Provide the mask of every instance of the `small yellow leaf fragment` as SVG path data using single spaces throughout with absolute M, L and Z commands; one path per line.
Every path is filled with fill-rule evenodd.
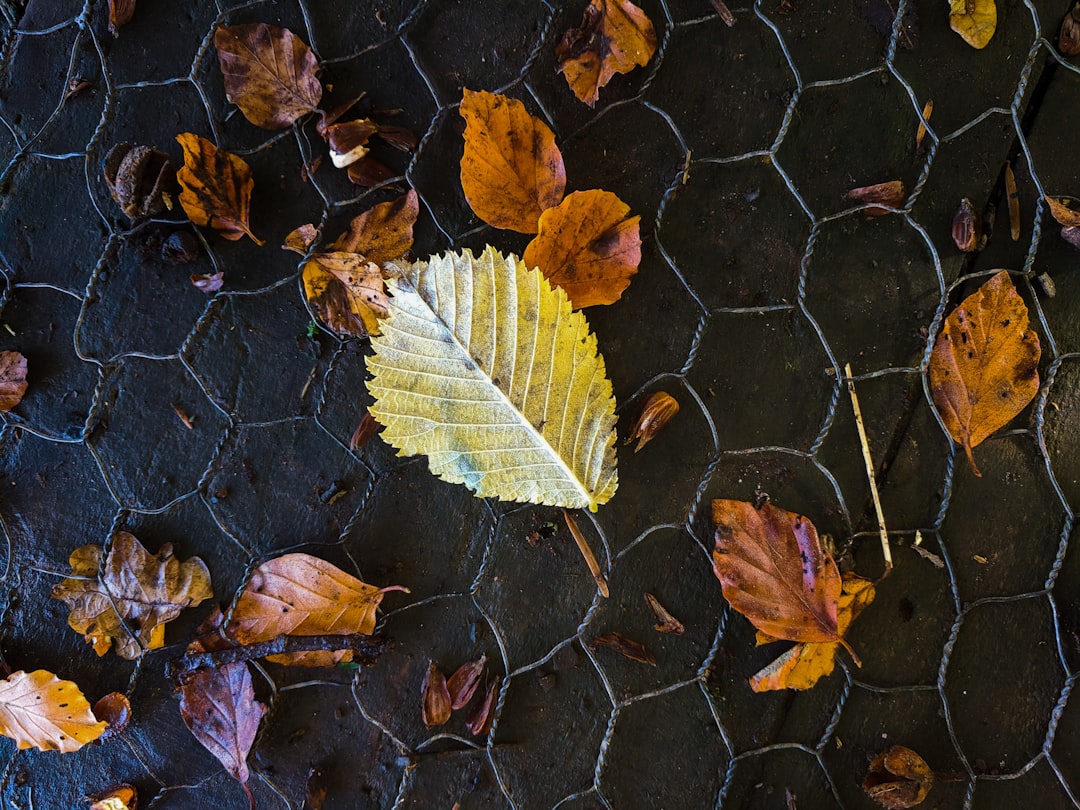
M 949 20 L 951 29 L 958 34 L 973 48 L 982 49 L 990 42 L 996 30 L 997 13 L 995 0 L 950 0 L 950 11 Z
M 933 112 L 933 100 L 929 99 L 925 104 L 922 111 L 922 116 L 917 130 L 915 142 L 916 150 L 920 149 L 927 131 L 927 124 Z

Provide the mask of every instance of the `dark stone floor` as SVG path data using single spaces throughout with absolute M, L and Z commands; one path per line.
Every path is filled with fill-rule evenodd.
M 310 767 L 326 771 L 329 808 L 784 808 L 787 789 L 800 809 L 873 807 L 860 788 L 870 758 L 895 742 L 917 749 L 936 770 L 958 776 L 933 788 L 925 808 L 1080 807 L 1080 700 L 1070 694 L 1080 671 L 1080 555 L 1071 508 L 1080 502 L 1080 270 L 1038 196 L 1079 194 L 1080 71 L 1055 51 L 1058 24 L 1073 0 L 998 0 L 999 32 L 982 52 L 950 33 L 942 0 L 914 0 L 918 33 L 897 44 L 880 22 L 885 0 L 771 0 L 737 8 L 729 29 L 706 0 L 641 0 L 662 39 L 654 62 L 605 87 L 594 110 L 578 103 L 554 68 L 554 44 L 585 3 L 529 0 L 139 1 L 134 21 L 112 37 L 103 1 L 29 0 L 5 51 L 0 95 L 0 347 L 29 357 L 30 391 L 0 427 L 0 650 L 11 669 L 47 668 L 79 683 L 88 696 L 127 691 L 135 717 L 118 738 L 66 756 L 20 751 L 0 740 L 0 794 L 5 807 L 60 810 L 117 781 L 137 784 L 146 808 L 247 808 L 242 790 L 185 730 L 165 670 L 207 610 L 192 610 L 167 628 L 167 646 L 134 663 L 96 655 L 66 624 L 66 607 L 49 597 L 73 549 L 130 529 L 153 551 L 166 542 L 209 565 L 218 599 L 227 603 L 256 563 L 291 549 L 319 555 L 378 585 L 408 585 L 385 599 L 380 621 L 394 645 L 375 667 L 358 672 L 259 668 L 256 689 L 271 707 L 249 761 L 259 808 L 301 808 Z M 421 198 L 416 254 L 487 244 L 520 252 L 522 238 L 482 226 L 468 209 L 459 185 L 461 87 L 505 91 L 551 123 L 565 155 L 570 190 L 605 187 L 642 215 L 642 269 L 618 304 L 589 311 L 619 401 L 623 436 L 647 393 L 666 389 L 683 408 L 661 436 L 636 456 L 620 445 L 620 492 L 593 516 L 578 516 L 610 579 L 611 599 L 600 598 L 556 510 L 481 501 L 430 476 L 423 459 L 399 459 L 377 439 L 353 454 L 348 441 L 365 406 L 363 343 L 310 332 L 295 256 L 276 247 L 297 224 L 323 221 L 332 235 L 356 213 L 398 194 L 389 187 L 363 193 L 327 164 L 305 182 L 300 169 L 324 151 L 311 120 L 276 136 L 249 125 L 226 100 L 211 40 L 216 24 L 260 21 L 289 27 L 312 46 L 341 98 L 359 92 L 424 137 L 415 157 L 377 152 Z M 854 365 L 897 565 L 848 637 L 861 656 L 806 693 L 752 694 L 746 679 L 778 653 L 755 645 L 751 625 L 726 609 L 710 564 L 709 500 L 769 494 L 776 505 L 806 513 L 872 578 L 882 564 L 853 415 L 837 379 L 847 361 Z M 1042 392 L 1018 420 L 976 450 L 984 476 L 976 480 L 943 432 L 927 394 L 926 359 L 945 312 L 997 267 L 1011 269 L 1043 344 Z M 203 233 L 210 251 L 181 269 L 160 261 L 159 241 L 187 224 L 179 211 L 131 230 L 102 182 L 101 157 L 118 141 L 154 145 L 178 159 L 177 133 L 192 130 L 245 157 L 255 172 L 252 226 L 266 247 Z M 418 695 L 429 658 L 448 670 L 485 652 L 502 682 L 491 736 L 475 741 L 458 718 L 433 734 L 422 726 Z M 986 250 L 965 257 L 952 246 L 950 222 L 962 196 L 997 218 Z M 849 188 L 894 179 L 911 189 L 903 213 L 869 219 L 842 196 Z M 614 630 L 644 641 L 658 663 L 647 667 L 589 642 Z M 1002 175 L 1007 160 L 1017 172 L 1023 221 L 1019 241 L 1010 239 Z M 654 593 L 688 628 L 682 637 L 657 635 L 642 593 Z M 186 276 L 222 269 L 226 287 L 208 299 Z M 935 107 L 923 148 L 914 145 L 920 109 L 931 98 Z M 938 569 L 912 549 L 916 529 L 946 566 Z M 1035 279 L 1045 273 L 1055 282 L 1054 298 Z M 92 86 L 66 99 L 72 78 Z

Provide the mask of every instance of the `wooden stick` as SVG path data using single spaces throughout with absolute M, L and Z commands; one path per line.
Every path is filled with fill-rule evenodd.
M 315 636 L 282 635 L 267 641 L 235 646 L 211 651 L 191 652 L 168 663 L 166 669 L 167 676 L 174 679 L 182 679 L 191 672 L 206 667 L 219 667 L 238 662 L 252 660 L 266 656 L 301 652 L 351 650 L 359 664 L 371 664 L 385 648 L 386 640 L 380 635 L 357 634 L 331 634 Z
M 847 381 L 847 385 L 856 421 L 865 467 L 869 482 L 876 513 L 885 566 L 885 570 L 882 577 L 887 576 L 893 568 L 893 564 L 884 516 L 875 477 L 873 465 L 864 424 L 855 389 L 850 363 L 846 363 L 844 371 Z
M 609 588 L 598 563 L 586 539 L 580 530 L 571 514 L 567 509 L 563 509 L 565 521 L 581 553 L 585 560 L 601 594 L 605 598 L 609 598 Z

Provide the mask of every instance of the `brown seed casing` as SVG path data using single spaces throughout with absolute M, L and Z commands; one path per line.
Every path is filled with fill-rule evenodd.
M 363 448 L 377 432 L 379 425 L 369 411 L 365 411 L 358 424 L 350 440 L 349 447 L 350 451 L 356 451 Z
M 490 729 L 492 723 L 494 709 L 498 692 L 498 682 L 492 682 L 490 686 L 486 686 L 483 694 L 483 698 L 470 715 L 466 722 L 466 727 L 473 736 L 479 736 L 486 735 Z
M 355 121 L 336 124 L 327 127 L 326 134 L 330 149 L 331 160 L 336 168 L 345 168 L 364 157 L 368 153 L 367 143 L 370 137 L 378 131 L 378 127 L 368 119 L 359 119 Z
M 445 676 L 432 660 L 429 665 L 422 687 L 422 718 L 426 727 L 430 728 L 444 724 L 451 718 L 451 701 Z
M 109 30 L 114 36 L 118 36 L 118 29 L 132 20 L 136 6 L 136 0 L 109 0 L 108 4 L 109 10 Z
M 666 426 L 679 411 L 679 404 L 673 397 L 665 392 L 661 391 L 654 393 L 647 398 L 631 434 L 624 443 L 638 439 L 634 452 L 640 451 L 662 428 Z
M 651 666 L 656 667 L 656 659 L 640 642 L 629 638 L 618 632 L 610 632 L 593 637 L 591 647 L 604 646 L 611 648 L 627 658 Z
M 646 592 L 645 599 L 647 604 L 658 620 L 658 623 L 653 626 L 655 630 L 662 633 L 676 635 L 682 635 L 685 631 L 684 625 L 677 619 L 661 604 L 657 598 L 650 593 Z
M 462 708 L 469 703 L 479 686 L 486 662 L 486 655 L 482 655 L 479 659 L 464 664 L 455 671 L 447 681 L 447 686 L 451 702 L 451 709 L 457 710 Z
M 1080 53 L 1080 2 L 1077 2 L 1064 17 L 1059 33 L 1058 43 L 1059 51 L 1066 56 L 1074 56 Z
M 954 218 L 952 226 L 952 237 L 958 249 L 965 253 L 974 251 L 979 248 L 982 234 L 981 217 L 968 198 L 963 198 Z
M 886 182 L 852 189 L 845 194 L 846 198 L 860 203 L 879 203 L 898 210 L 902 205 L 906 196 L 906 190 L 902 181 L 898 180 Z M 865 212 L 867 217 L 875 217 L 892 213 L 888 208 L 874 207 L 867 208 Z
M 176 187 L 176 177 L 168 155 L 154 148 L 134 145 L 125 142 L 114 145 L 103 161 L 103 173 L 112 197 L 120 206 L 125 215 L 134 223 L 160 213 L 166 209 L 165 195 Z

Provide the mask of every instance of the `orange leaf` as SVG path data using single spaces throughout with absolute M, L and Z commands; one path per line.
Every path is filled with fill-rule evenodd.
M 314 254 L 304 266 L 302 273 L 305 295 L 316 316 L 330 329 L 342 337 L 362 337 L 379 332 L 379 318 L 385 317 L 389 311 L 389 299 L 380 267 L 357 253 L 333 252 Z
M 840 645 L 839 641 L 832 642 L 804 643 L 797 644 L 749 679 L 752 690 L 758 692 L 785 689 L 796 689 L 801 690 L 811 688 L 820 678 L 831 674 L 834 668 L 834 659 Z M 845 635 L 850 624 L 875 597 L 875 589 L 872 582 L 849 572 L 844 575 L 841 594 L 838 601 L 837 626 L 837 635 L 841 638 Z M 759 632 L 758 644 L 779 640 L 774 638 L 763 638 Z
M 317 60 L 307 45 L 289 30 L 262 23 L 217 27 L 215 42 L 227 96 L 252 124 L 270 130 L 286 129 L 300 117 L 315 110 L 322 96 L 322 87 L 315 75 L 318 68 Z
M 312 223 L 307 223 L 296 228 L 287 235 L 281 247 L 304 256 L 317 237 L 318 233 L 317 229 Z
M 229 637 L 243 645 L 270 640 L 282 635 L 370 634 L 374 631 L 376 610 L 387 590 L 404 590 L 396 586 L 380 589 L 362 582 L 324 560 L 303 553 L 291 553 L 267 561 L 256 569 L 239 597 L 228 628 Z M 306 652 L 269 656 L 267 660 L 277 663 L 307 666 L 332 666 L 339 662 L 352 660 L 352 651 L 341 650 L 332 652 Z
M 601 189 L 570 193 L 557 207 L 547 209 L 540 215 L 537 235 L 526 248 L 523 257 L 526 266 L 539 268 L 552 284 L 563 288 L 575 309 L 617 301 L 638 269 L 641 256 L 639 226 L 640 216 L 625 218 L 630 209 L 613 193 Z
M 863 782 L 863 789 L 875 802 L 889 810 L 904 810 L 921 804 L 926 798 L 935 780 L 935 773 L 918 753 L 904 746 L 895 745 L 875 757 Z
M 962 446 L 974 473 L 981 477 L 971 450 L 1012 419 L 1034 398 L 1040 384 L 1037 366 L 1041 355 L 1039 336 L 1030 328 L 1027 308 L 1014 286 L 1007 271 L 1000 271 L 960 304 L 945 320 L 930 359 L 929 374 L 931 392 L 944 424 L 952 438 Z
M 1059 224 L 1068 227 L 1080 226 L 1080 211 L 1069 208 L 1067 204 L 1061 200 L 1055 199 L 1046 194 L 1045 199 L 1048 204 L 1052 216 Z
M 193 133 L 185 132 L 175 138 L 183 147 L 185 164 L 177 173 L 177 179 L 182 187 L 180 202 L 185 212 L 195 225 L 207 225 L 219 231 L 224 238 L 235 241 L 246 235 L 259 245 L 265 244 L 249 230 L 250 197 L 254 184 L 248 164 L 238 156 L 217 148 L 212 142 Z
M 21 353 L 13 351 L 2 351 L 0 355 L 0 412 L 7 412 L 17 406 L 22 399 L 28 387 L 27 378 L 27 360 Z
M 536 233 L 540 214 L 562 201 L 565 188 L 565 171 L 562 156 L 554 141 L 554 134 L 542 121 L 529 114 L 521 102 L 502 95 L 465 89 L 459 112 L 466 121 L 464 153 L 461 162 L 461 182 L 466 199 L 479 218 L 492 226 L 527 233 Z
M 43 751 L 57 750 L 63 753 L 72 752 L 101 736 L 108 725 L 96 719 L 87 700 L 74 682 L 62 680 L 50 672 L 40 669 L 33 672 L 17 671 L 0 682 L 0 734 L 15 740 L 19 749 L 34 747 Z
M 816 529 L 809 519 L 766 503 L 758 510 L 752 503 L 730 500 L 713 500 L 713 519 L 716 526 L 716 547 L 713 552 L 714 573 L 721 582 L 724 596 L 734 609 L 748 618 L 758 629 L 775 638 L 811 642 L 838 641 L 837 606 L 841 590 L 840 575 L 832 558 L 821 546 Z
M 392 201 L 378 204 L 353 219 L 348 229 L 330 246 L 332 250 L 361 254 L 367 261 L 383 264 L 400 258 L 411 249 L 413 242 L 413 229 L 419 213 L 418 198 L 415 190 L 410 189 L 407 193 Z
M 585 12 L 580 27 L 566 31 L 556 49 L 559 70 L 565 77 L 571 89 L 580 100 L 592 107 L 598 99 L 599 89 L 607 84 L 616 73 L 624 74 L 639 66 L 645 66 L 656 51 L 657 39 L 654 27 L 645 12 L 628 0 L 592 0 Z

